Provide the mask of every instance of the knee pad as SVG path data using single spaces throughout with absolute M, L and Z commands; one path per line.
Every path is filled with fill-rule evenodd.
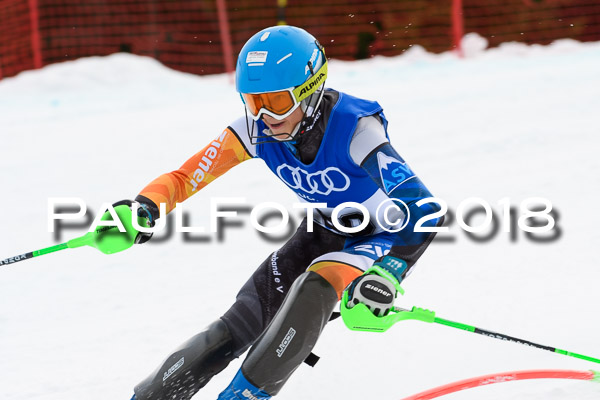
M 183 344 L 172 354 L 151 374 L 134 388 L 136 400 L 162 400 L 167 399 L 188 400 L 199 390 L 216 374 L 223 370 L 234 357 L 231 336 L 225 323 L 220 319 L 211 324 L 203 331 L 191 338 Z

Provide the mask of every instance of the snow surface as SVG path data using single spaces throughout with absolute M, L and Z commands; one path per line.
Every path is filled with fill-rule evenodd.
M 447 201 L 453 211 L 467 197 L 482 197 L 499 214 L 498 200 L 508 197 L 515 206 L 528 197 L 547 197 L 559 213 L 560 238 L 549 243 L 533 243 L 519 230 L 513 243 L 503 231 L 484 243 L 473 242 L 454 222 L 448 234 L 455 242 L 434 242 L 404 285 L 407 293 L 399 302 L 402 307 L 416 305 L 437 311 L 438 316 L 600 358 L 598 313 L 600 270 L 598 219 L 600 170 L 600 43 L 580 43 L 564 40 L 545 47 L 510 43 L 488 51 L 477 36 L 465 37 L 468 58 L 460 59 L 453 54 L 432 55 L 417 46 L 402 56 L 349 63 L 331 61 L 328 86 L 381 102 L 389 119 L 391 141 L 435 195 Z M 66 250 L 0 269 L 0 400 L 81 400 L 130 399 L 133 386 L 154 369 L 169 352 L 224 312 L 254 268 L 279 245 L 263 241 L 250 226 L 246 213 L 243 228 L 227 229 L 224 242 L 184 243 L 180 234 L 163 244 L 146 244 L 108 257 L 91 248 Z M 175 169 L 242 113 L 242 105 L 228 75 L 199 77 L 173 71 L 148 58 L 120 54 L 53 65 L 0 81 L 0 259 L 55 244 L 47 228 L 48 197 L 81 197 L 95 213 L 102 203 L 133 197 L 157 175 Z M 284 399 L 396 399 L 455 380 L 497 372 L 543 368 L 587 370 L 595 364 L 432 324 L 405 321 L 384 334 L 350 332 L 339 319 L 327 327 L 314 351 L 323 358 L 314 369 L 302 365 L 277 398 Z M 296 198 L 256 159 L 234 169 L 185 204 L 195 226 L 205 222 L 211 196 L 244 196 L 251 206 L 268 200 L 281 202 L 291 210 Z M 549 380 L 500 384 L 451 395 L 446 399 L 598 399 L 600 386 L 587 382 Z M 238 359 L 195 397 L 214 400 L 242 363 Z M 63 241 L 84 233 L 85 229 L 65 231 Z

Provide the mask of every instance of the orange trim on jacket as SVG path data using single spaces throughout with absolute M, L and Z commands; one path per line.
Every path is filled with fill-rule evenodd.
M 176 203 L 180 203 L 187 199 L 233 167 L 253 157 L 247 153 L 244 146 L 233 132 L 228 128 L 207 146 L 189 159 L 177 170 L 161 175 L 144 188 L 139 194 L 153 201 L 158 208 L 161 203 L 166 203 L 166 213 L 170 212 L 175 208 Z

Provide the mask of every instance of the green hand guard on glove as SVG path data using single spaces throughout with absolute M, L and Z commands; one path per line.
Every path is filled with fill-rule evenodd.
M 121 232 L 118 226 L 98 226 L 92 231 L 81 237 L 70 240 L 67 244 L 69 248 L 73 248 L 88 245 L 96 248 L 105 254 L 113 254 L 128 249 L 136 243 L 143 243 L 149 240 L 153 233 L 140 232 L 133 226 L 132 211 L 131 207 L 133 202 L 129 200 L 124 200 L 114 204 L 112 206 L 125 231 Z M 142 203 L 138 209 L 137 222 L 140 227 L 150 227 L 154 226 L 154 222 L 148 209 Z M 114 221 L 112 214 L 108 210 L 101 218 L 102 221 Z

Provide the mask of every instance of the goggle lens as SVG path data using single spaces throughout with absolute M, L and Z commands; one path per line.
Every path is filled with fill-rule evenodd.
M 295 104 L 294 98 L 289 90 L 256 94 L 251 94 L 241 93 L 248 110 L 253 116 L 257 116 L 261 109 L 263 108 L 277 115 L 283 115 L 292 109 Z

